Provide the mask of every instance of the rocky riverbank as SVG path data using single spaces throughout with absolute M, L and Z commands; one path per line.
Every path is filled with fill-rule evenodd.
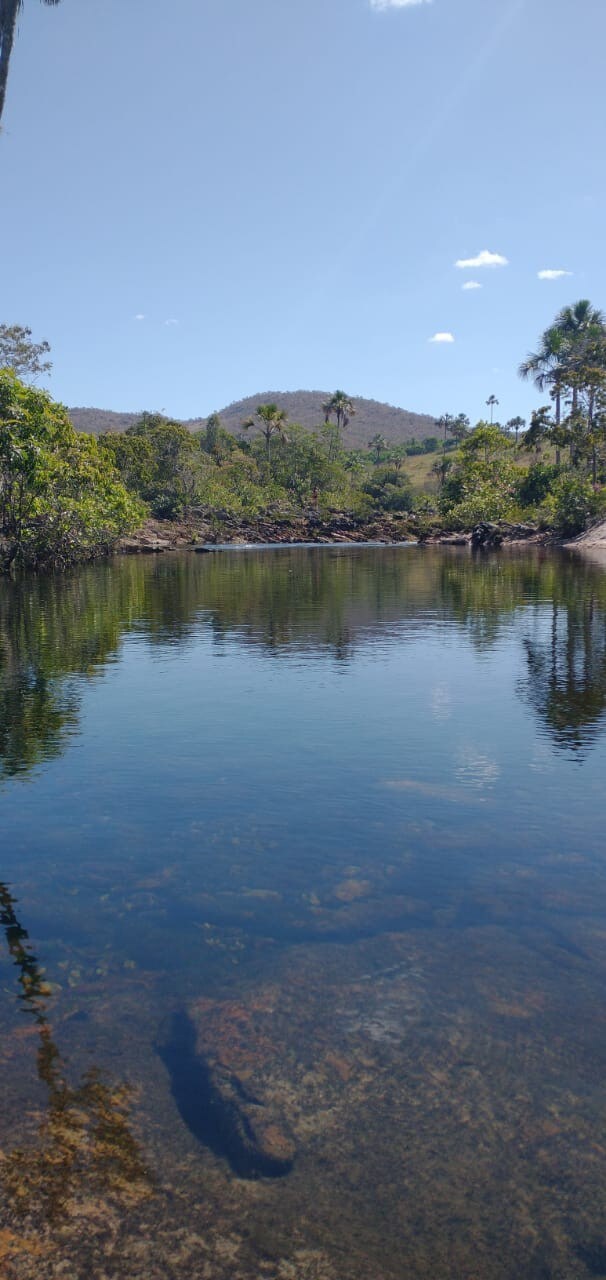
M 131 554 L 187 549 L 201 550 L 223 545 L 298 544 L 349 544 L 375 542 L 388 544 L 414 542 L 430 545 L 494 547 L 516 544 L 542 545 L 556 543 L 555 534 L 528 524 L 496 523 L 485 522 L 468 531 L 454 531 L 416 519 L 413 515 L 379 515 L 374 518 L 338 513 L 325 518 L 314 513 L 295 517 L 285 517 L 246 519 L 226 516 L 175 521 L 147 520 L 138 532 L 121 540 L 117 547 L 118 553 Z

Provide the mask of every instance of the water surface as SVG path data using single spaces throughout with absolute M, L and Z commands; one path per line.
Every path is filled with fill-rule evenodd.
M 482 555 L 449 549 L 345 547 L 135 558 L 93 567 L 64 578 L 0 583 L 0 916 L 6 940 L 0 995 L 2 1021 L 0 1262 L 8 1277 L 209 1278 L 213 1280 L 511 1280 L 606 1276 L 606 1017 L 606 896 L 603 788 L 606 736 L 606 574 L 599 565 L 556 553 Z

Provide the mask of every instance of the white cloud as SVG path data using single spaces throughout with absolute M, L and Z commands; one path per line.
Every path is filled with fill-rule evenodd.
M 448 332 L 438 332 L 429 339 L 429 342 L 437 344 L 451 344 L 455 342 L 455 339 L 452 333 Z
M 537 272 L 539 280 L 556 280 L 568 276 L 572 276 L 573 273 L 567 270 L 561 269 L 544 269 Z
M 145 320 L 146 316 L 142 313 L 139 313 L 135 315 L 134 319 L 137 321 L 141 321 Z
M 370 5 L 373 10 L 380 11 L 384 11 L 390 9 L 398 9 L 415 6 L 424 3 L 431 3 L 433 0 L 370 0 Z
M 508 265 L 508 259 L 503 255 L 484 249 L 476 257 L 465 259 L 460 259 L 456 261 L 455 266 L 460 269 L 490 268 Z
M 462 286 L 463 291 L 470 291 L 482 289 L 483 287 L 481 283 L 476 281 L 471 280 L 464 283 Z
M 164 322 L 166 327 L 167 326 L 175 326 L 179 324 L 178 320 L 174 318 L 169 318 Z

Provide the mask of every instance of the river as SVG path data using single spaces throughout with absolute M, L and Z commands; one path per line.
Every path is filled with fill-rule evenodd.
M 606 892 L 604 822 L 606 743 L 606 571 L 570 553 L 536 550 L 473 555 L 465 549 L 400 546 L 255 549 L 124 558 L 59 577 L 0 583 L 0 913 L 5 939 L 1 963 L 0 1272 L 12 1280 L 161 1280 L 563 1280 L 606 1275 Z

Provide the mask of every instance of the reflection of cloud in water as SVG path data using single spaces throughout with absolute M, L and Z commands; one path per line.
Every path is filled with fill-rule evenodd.
M 451 803 L 465 804 L 469 803 L 469 796 L 460 787 L 443 785 L 421 780 L 409 779 L 384 779 L 380 785 L 392 790 L 416 793 L 422 796 Z
M 455 767 L 455 775 L 458 782 L 467 787 L 472 787 L 476 790 L 491 788 L 501 775 L 501 769 L 497 761 L 481 751 L 474 744 L 466 744 L 457 750 L 457 761 Z
M 449 686 L 444 683 L 435 686 L 431 692 L 431 714 L 433 719 L 438 722 L 444 722 L 452 718 L 453 712 L 452 695 Z
M 548 742 L 542 740 L 535 743 L 532 757 L 529 763 L 529 769 L 538 773 L 544 773 L 553 772 L 553 754 L 550 746 Z

